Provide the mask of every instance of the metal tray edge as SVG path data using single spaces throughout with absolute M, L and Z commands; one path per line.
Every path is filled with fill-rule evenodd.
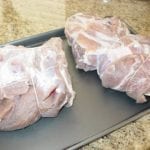
M 84 140 L 71 146 L 66 148 L 68 150 L 74 150 L 79 148 L 87 144 L 100 138 L 104 136 L 105 135 L 112 133 L 114 131 L 119 129 L 132 122 L 144 116 L 145 115 L 150 113 L 150 109 L 146 109 L 148 110 L 144 110 L 143 112 L 138 113 L 135 115 L 126 120 L 124 120 L 124 121 L 117 124 L 106 130 L 105 130 L 102 132 L 87 138 L 87 139 Z
M 33 35 L 18 39 L 8 42 L 7 42 L 4 44 L 0 44 L 0 47 L 2 47 L 6 45 L 7 44 L 19 45 L 23 45 L 26 46 L 30 44 L 31 46 L 33 42 L 34 43 L 35 39 L 36 40 L 38 44 L 39 43 L 41 42 L 41 38 L 43 42 L 43 39 L 47 39 L 56 36 L 54 37 L 59 37 L 64 36 L 64 28 L 59 28 L 57 29 L 56 29 L 45 32 Z

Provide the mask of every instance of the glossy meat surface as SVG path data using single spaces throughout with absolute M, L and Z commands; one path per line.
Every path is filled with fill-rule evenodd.
M 37 121 L 41 117 L 55 117 L 63 106 L 67 106 L 68 107 L 72 105 L 75 93 L 73 92 L 70 76 L 68 72 L 67 63 L 64 52 L 62 48 L 62 40 L 59 38 L 52 38 L 41 46 L 32 48 L 26 48 L 22 46 L 18 46 L 8 45 L 0 49 L 0 130 L 14 130 L 18 129 L 23 128 Z
M 150 68 L 149 70 L 150 63 L 149 58 L 150 60 L 150 37 L 146 37 L 139 35 L 135 35 L 130 33 L 127 26 L 123 21 L 116 17 L 101 18 L 92 16 L 85 15 L 81 13 L 79 13 L 72 16 L 67 20 L 65 28 L 65 33 L 69 43 L 72 47 L 72 51 L 76 62 L 76 67 L 85 71 L 97 70 L 97 72 L 101 80 L 104 87 L 125 92 L 131 97 L 136 100 L 137 103 L 142 103 L 147 101 L 145 97 L 150 95 Z

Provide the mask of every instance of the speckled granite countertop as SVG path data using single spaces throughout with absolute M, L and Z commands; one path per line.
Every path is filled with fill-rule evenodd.
M 112 15 L 121 17 L 123 19 L 139 33 L 145 35 L 150 35 L 150 0 L 113 0 L 109 3 L 103 3 L 102 0 L 43 0 L 45 1 L 37 0 L 0 0 L 0 43 L 4 43 L 12 40 L 39 33 L 64 26 L 66 18 L 71 15 L 77 12 L 87 12 L 85 13 L 101 16 L 112 16 Z M 128 150 L 146 150 L 150 149 L 150 114 L 148 114 L 143 117 L 132 123 L 120 129 L 81 148 L 81 150 Z

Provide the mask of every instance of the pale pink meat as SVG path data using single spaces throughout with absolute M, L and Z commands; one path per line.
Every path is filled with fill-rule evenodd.
M 150 63 L 149 59 L 150 51 L 150 37 L 146 37 L 141 35 L 135 35 L 130 33 L 126 24 L 118 18 L 116 17 L 101 18 L 92 16 L 85 15 L 81 13 L 78 13 L 68 18 L 66 24 L 65 29 L 65 33 L 69 43 L 72 47 L 72 51 L 76 62 L 76 67 L 85 71 L 96 70 L 101 80 L 104 87 L 125 92 L 131 97 L 136 100 L 137 103 L 142 103 L 147 101 L 146 96 L 150 96 L 150 68 L 149 70 Z
M 149 91 L 150 85 L 150 60 L 149 56 L 145 55 L 128 55 L 116 61 L 107 67 L 107 68 L 103 73 L 101 76 L 102 83 L 104 87 L 111 88 L 117 90 L 126 92 L 127 94 L 128 95 L 133 98 L 139 103 L 146 102 L 146 98 L 145 97 L 146 93 L 150 93 L 150 89 Z
M 0 49 L 0 130 L 5 131 L 20 129 L 25 127 L 35 122 L 41 117 L 55 117 L 63 106 L 67 106 L 68 107 L 72 105 L 75 94 L 72 88 L 72 85 L 69 73 L 68 72 L 67 63 L 64 52 L 62 48 L 62 40 L 59 38 L 52 38 L 41 46 L 32 48 L 26 48 L 22 46 L 18 46 L 8 45 Z
M 127 27 L 119 18 L 115 17 L 105 18 L 105 19 L 97 17 L 85 15 L 80 13 L 74 15 L 67 19 L 65 27 L 65 34 L 67 38 L 69 43 L 72 47 L 73 54 L 76 62 L 76 67 L 80 69 L 84 69 L 85 71 L 92 70 L 96 70 L 97 56 L 98 51 L 103 50 L 107 48 L 114 48 L 120 46 L 119 36 L 120 37 L 121 37 L 130 33 Z

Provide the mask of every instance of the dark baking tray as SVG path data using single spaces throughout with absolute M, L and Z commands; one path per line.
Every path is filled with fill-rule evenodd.
M 54 118 L 43 118 L 39 121 L 32 125 L 24 129 L 19 130 L 10 132 L 0 132 L 0 150 L 50 150 L 71 149 L 75 149 L 113 131 L 138 118 L 150 112 L 148 108 L 150 108 L 150 102 L 143 104 L 137 104 L 123 93 L 108 89 L 102 87 L 101 82 L 97 75 L 96 71 L 90 72 L 85 72 L 81 70 L 77 70 L 75 67 L 75 63 L 71 52 L 71 48 L 69 47 L 65 38 L 64 37 L 64 29 L 59 29 L 57 30 L 51 31 L 37 35 L 22 39 L 11 42 L 9 44 L 19 45 L 23 45 L 29 47 L 38 46 L 51 37 L 62 37 L 64 41 L 64 46 L 69 66 L 69 72 L 70 72 L 74 89 L 76 92 L 76 97 L 73 106 L 70 108 L 64 108 L 60 113 L 58 117 Z

